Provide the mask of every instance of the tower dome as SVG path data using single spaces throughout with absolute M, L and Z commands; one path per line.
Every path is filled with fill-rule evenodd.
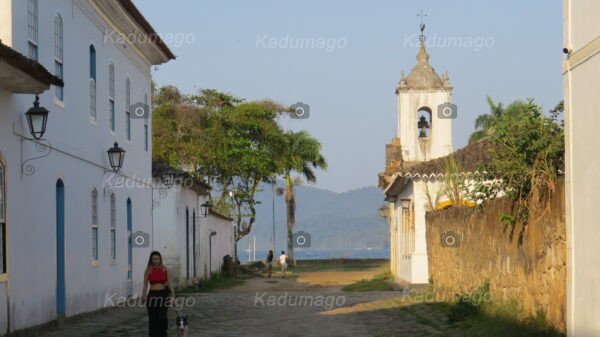
M 431 66 L 428 61 L 429 60 L 429 56 L 426 51 L 424 43 L 421 43 L 419 51 L 416 56 L 417 64 L 413 68 L 407 78 L 406 81 L 408 88 L 415 89 L 444 89 L 444 83 L 440 77 Z

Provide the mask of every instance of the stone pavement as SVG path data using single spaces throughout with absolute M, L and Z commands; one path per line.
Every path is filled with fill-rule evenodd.
M 342 292 L 339 287 L 302 284 L 293 279 L 268 279 L 257 278 L 246 281 L 243 285 L 222 292 L 193 294 L 188 301 L 189 307 L 183 307 L 181 312 L 189 317 L 189 336 L 214 336 L 233 337 L 237 336 L 260 337 L 297 337 L 324 336 L 328 337 L 409 336 L 461 336 L 460 332 L 446 323 L 446 316 L 432 306 L 421 304 L 410 304 L 402 292 L 358 293 Z M 67 322 L 57 329 L 37 335 L 41 337 L 92 337 L 147 336 L 147 321 L 145 308 L 114 308 L 102 313 Z M 175 311 L 169 310 L 170 323 L 169 336 L 177 336 L 174 325 Z

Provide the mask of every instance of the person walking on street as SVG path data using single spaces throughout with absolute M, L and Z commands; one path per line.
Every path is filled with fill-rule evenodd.
M 284 251 L 282 251 L 280 257 L 279 256 L 279 261 L 281 268 L 281 270 L 283 274 L 282 278 L 285 278 L 287 267 L 287 256 L 286 256 Z
M 273 250 L 269 250 L 266 263 L 267 264 L 266 268 L 267 267 L 268 278 L 270 278 L 272 274 L 274 258 L 274 254 Z
M 167 312 L 172 303 L 174 294 L 173 284 L 169 273 L 167 269 L 163 264 L 162 257 L 158 250 L 151 253 L 144 275 L 144 279 L 142 297 L 142 303 L 146 305 L 149 322 L 148 328 L 150 337 L 167 337 L 168 321 Z M 151 286 L 148 292 L 148 284 Z

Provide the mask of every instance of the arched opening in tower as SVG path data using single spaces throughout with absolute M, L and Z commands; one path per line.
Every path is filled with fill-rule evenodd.
M 432 121 L 432 110 L 428 107 L 425 106 L 418 109 L 418 119 L 417 126 L 419 131 L 417 136 L 420 138 L 426 138 L 430 137 L 431 133 Z

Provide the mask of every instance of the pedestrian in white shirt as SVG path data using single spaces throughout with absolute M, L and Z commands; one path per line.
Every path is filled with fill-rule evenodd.
M 281 268 L 281 270 L 283 274 L 282 278 L 286 278 L 285 277 L 287 266 L 287 256 L 286 256 L 284 251 L 282 251 L 280 257 L 279 256 L 279 261 Z

